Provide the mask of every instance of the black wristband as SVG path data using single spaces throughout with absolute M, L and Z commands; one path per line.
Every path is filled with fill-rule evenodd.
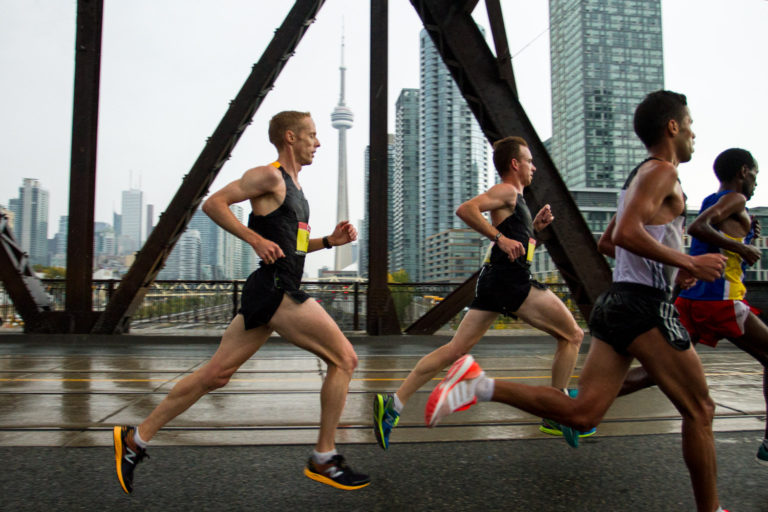
M 322 238 L 322 242 L 323 246 L 327 249 L 331 249 L 333 247 L 330 242 L 327 235 Z

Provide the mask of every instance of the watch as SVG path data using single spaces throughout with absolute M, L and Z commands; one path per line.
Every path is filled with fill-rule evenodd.
M 332 247 L 327 235 L 322 238 L 322 243 L 325 248 L 327 249 L 331 249 Z
M 500 231 L 495 235 L 494 240 L 494 241 L 498 241 L 501 236 L 503 235 L 501 231 Z

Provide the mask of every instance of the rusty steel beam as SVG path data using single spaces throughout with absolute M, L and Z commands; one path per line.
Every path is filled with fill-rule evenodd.
M 45 331 L 44 313 L 51 311 L 52 307 L 51 299 L 29 264 L 29 258 L 15 239 L 7 215 L 0 213 L 0 278 L 16 310 L 24 322 L 25 331 L 36 330 Z
M 502 79 L 508 82 L 509 86 L 516 98 L 518 97 L 512 64 L 511 54 L 509 48 L 500 0 L 486 0 L 486 8 L 495 48 L 496 52 L 496 58 L 499 75 Z
M 91 332 L 98 333 L 120 333 L 129 331 L 131 317 L 138 308 L 157 274 L 162 268 L 168 256 L 220 170 L 255 113 L 321 7 L 326 0 L 297 0 L 258 62 L 253 66 L 252 71 L 207 143 L 148 239 Z
M 405 329 L 405 333 L 411 335 L 430 335 L 435 333 L 439 328 L 447 323 L 456 315 L 463 310 L 466 306 L 470 304 L 474 297 L 476 284 L 479 274 L 479 270 L 468 279 L 449 294 L 439 303 L 439 307 L 433 307 L 422 316 Z
M 74 332 L 88 333 L 96 318 L 92 311 L 92 289 L 94 222 L 98 116 L 103 7 L 103 0 L 78 0 L 74 90 L 68 219 L 65 310 L 73 316 Z
M 534 213 L 545 204 L 551 205 L 556 221 L 540 234 L 552 258 L 570 289 L 574 300 L 586 319 L 598 295 L 607 288 L 611 280 L 611 272 L 606 260 L 598 252 L 594 238 L 550 157 L 533 127 L 509 82 L 499 76 L 497 61 L 471 16 L 450 0 L 410 0 L 490 143 L 509 135 L 523 136 L 529 144 L 537 169 L 532 185 L 526 188 L 525 199 Z
M 369 280 L 367 296 L 367 308 L 366 331 L 370 335 L 400 334 L 400 329 L 392 295 L 387 285 L 388 269 L 387 226 L 388 171 L 387 105 L 388 69 L 388 0 L 371 0 L 370 63 L 370 116 L 369 211 Z

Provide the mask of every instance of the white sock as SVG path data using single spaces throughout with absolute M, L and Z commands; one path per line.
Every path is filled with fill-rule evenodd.
M 714 512 L 724 512 L 721 506 L 719 506 L 717 510 Z
M 320 464 L 324 464 L 328 463 L 333 456 L 337 455 L 337 451 L 338 450 L 334 449 L 328 452 L 318 452 L 315 450 L 313 450 L 312 457 L 315 463 Z
M 495 383 L 494 379 L 489 378 L 484 375 L 477 378 L 475 386 L 475 395 L 478 401 L 490 401 L 493 395 Z
M 395 411 L 399 414 L 401 414 L 404 407 L 404 405 L 401 401 L 396 392 L 394 395 L 394 407 Z
M 140 427 L 136 426 L 134 432 L 133 439 L 136 444 L 139 448 L 146 449 L 148 442 L 143 440 L 140 436 L 139 432 L 139 428 Z

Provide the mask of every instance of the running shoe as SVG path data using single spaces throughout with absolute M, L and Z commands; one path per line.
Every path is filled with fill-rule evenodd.
M 113 437 L 117 476 L 120 484 L 125 493 L 130 494 L 133 489 L 133 474 L 136 467 L 145 457 L 150 458 L 146 450 L 138 447 L 135 443 L 133 439 L 135 428 L 127 426 L 115 426 L 113 429 Z
M 765 443 L 762 443 L 757 453 L 756 458 L 757 462 L 763 465 L 768 465 L 768 450 L 766 447 Z
M 425 409 L 425 422 L 428 427 L 433 427 L 444 417 L 454 412 L 468 409 L 478 401 L 474 393 L 475 386 L 473 381 L 484 376 L 484 372 L 471 355 L 467 354 L 458 359 L 449 369 L 447 375 L 430 394 Z
M 387 450 L 389 446 L 389 437 L 393 429 L 398 424 L 400 415 L 394 408 L 394 396 L 391 394 L 375 394 L 373 401 L 373 428 L 376 440 L 378 444 L 382 449 Z
M 354 472 L 346 463 L 343 455 L 337 454 L 331 458 L 329 462 L 324 464 L 316 464 L 310 456 L 310 458 L 304 470 L 304 474 L 311 479 L 331 486 L 343 490 L 354 490 L 362 488 L 370 484 L 370 476 Z
M 540 432 L 555 436 L 561 436 L 566 437 L 566 442 L 568 440 L 563 431 L 564 426 L 552 420 L 546 419 L 542 419 L 542 422 L 539 427 Z M 592 436 L 596 433 L 596 428 L 593 428 L 588 431 L 582 432 L 580 431 L 576 431 L 570 427 L 565 427 L 567 429 L 577 432 L 578 437 L 581 438 Z M 569 440 L 569 444 L 573 447 L 577 447 L 578 443 L 574 446 Z M 569 431 L 568 435 L 570 435 Z

